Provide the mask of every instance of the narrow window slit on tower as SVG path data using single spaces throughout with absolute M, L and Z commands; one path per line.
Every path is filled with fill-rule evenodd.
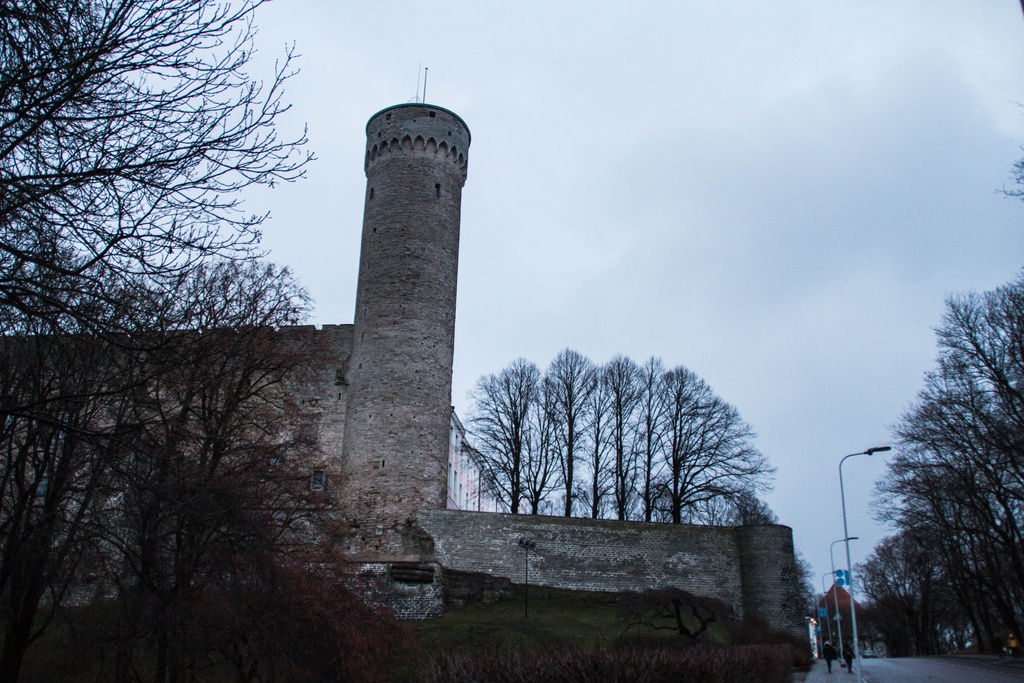
M 441 187 L 439 183 L 436 183 L 434 187 L 435 193 L 435 197 L 440 197 L 440 187 Z
M 369 199 L 371 199 L 371 201 L 374 197 L 375 191 L 374 193 L 374 188 L 370 188 L 369 195 Z
M 436 117 L 436 112 L 432 111 L 429 112 L 429 117 L 433 118 Z
M 381 468 L 385 468 L 385 460 L 382 459 L 381 462 Z

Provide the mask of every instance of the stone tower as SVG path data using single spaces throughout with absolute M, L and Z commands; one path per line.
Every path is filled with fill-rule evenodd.
M 350 530 L 343 549 L 351 558 L 366 561 L 422 557 L 431 553 L 431 541 L 414 522 L 417 510 L 445 508 L 462 186 L 466 181 L 470 132 L 461 118 L 447 109 L 419 103 L 393 106 L 374 114 L 368 122 L 365 167 L 367 179 L 352 351 L 347 371 L 348 391 L 340 488 L 343 511 Z

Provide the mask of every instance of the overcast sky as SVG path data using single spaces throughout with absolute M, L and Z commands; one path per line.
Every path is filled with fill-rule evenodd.
M 843 536 L 837 467 L 841 456 L 891 442 L 890 427 L 912 403 L 936 354 L 934 332 L 949 293 L 991 289 L 1017 276 L 1024 262 L 1024 204 L 1004 196 L 1024 133 L 1024 16 L 1017 0 L 973 2 L 913 1 L 659 2 L 337 2 L 333 0 L 278 0 L 258 13 L 260 57 L 270 60 L 295 41 L 301 71 L 288 86 L 289 128 L 306 124 L 316 160 L 304 181 L 254 197 L 251 208 L 271 211 L 264 242 L 272 260 L 291 267 L 316 300 L 312 323 L 352 323 L 365 181 L 363 166 L 366 121 L 375 111 L 416 98 L 418 65 L 429 67 L 425 100 L 459 113 L 472 131 L 468 182 L 464 188 L 453 402 L 461 416 L 468 412 L 467 392 L 479 377 L 524 356 L 544 368 L 559 350 L 570 346 L 601 364 L 620 352 L 640 362 L 651 356 L 695 370 L 754 427 L 758 446 L 778 469 L 769 502 L 819 576 L 829 570 L 829 544 Z M 863 560 L 886 529 L 870 517 L 870 489 L 884 471 L 884 455 L 849 460 L 844 468 L 855 563 Z

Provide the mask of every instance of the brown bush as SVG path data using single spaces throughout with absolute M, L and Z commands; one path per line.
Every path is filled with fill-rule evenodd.
M 308 563 L 268 560 L 263 567 L 252 567 L 229 582 L 229 576 L 182 601 L 174 614 L 174 657 L 188 673 L 188 680 L 198 683 L 248 682 L 356 683 L 381 683 L 388 680 L 387 664 L 405 644 L 406 629 L 383 610 L 367 605 L 357 596 L 344 588 L 330 572 Z M 45 652 L 61 653 L 40 662 L 32 661 L 28 672 L 32 680 L 106 681 L 121 680 L 152 680 L 152 668 L 158 652 L 152 638 L 128 632 L 118 602 L 99 602 L 67 614 L 68 623 L 52 630 Z M 116 670 L 118 653 L 128 650 L 136 673 L 126 678 Z
M 402 646 L 405 635 L 403 629 L 386 611 L 369 605 L 341 586 L 332 574 L 309 566 L 280 564 L 263 580 L 244 587 L 205 595 L 201 605 L 196 605 L 194 616 L 208 619 L 205 628 L 196 629 L 203 637 L 207 656 L 217 655 L 233 669 L 238 681 L 297 681 L 371 683 L 387 680 L 385 668 L 390 657 Z
M 667 587 L 639 592 L 628 591 L 619 594 L 619 604 L 620 618 L 625 625 L 639 626 L 656 631 L 661 630 L 669 630 L 696 642 L 708 633 L 710 625 L 717 622 L 725 622 L 732 612 L 722 601 L 700 596 L 678 588 Z
M 789 646 L 791 653 L 791 663 L 794 668 L 800 670 L 809 670 L 811 662 L 812 653 L 808 639 L 769 627 L 763 621 L 756 619 L 748 619 L 738 622 L 730 623 L 728 627 L 729 641 L 734 645 L 760 645 Z
M 786 683 L 792 670 L 789 649 L 785 646 L 751 645 L 735 647 L 708 646 L 687 648 L 652 646 L 647 647 L 633 646 L 610 647 L 603 649 L 563 648 L 540 653 L 526 653 L 518 651 L 466 654 L 442 654 L 433 660 L 419 679 L 420 683 L 532 683 L 536 681 L 558 681 L 566 683 Z

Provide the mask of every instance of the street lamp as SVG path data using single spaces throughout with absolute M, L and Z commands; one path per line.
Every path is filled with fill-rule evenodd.
M 844 645 L 842 637 L 841 620 L 841 616 L 838 604 L 838 595 L 837 591 L 833 590 L 834 603 L 835 607 L 839 641 L 839 652 L 841 659 L 844 651 Z M 835 584 L 835 575 L 834 548 L 835 544 L 853 540 L 859 540 L 859 537 L 848 537 L 850 538 L 841 539 L 834 541 L 830 546 L 830 558 L 832 570 L 833 582 Z M 851 612 L 853 611 L 852 598 L 851 599 Z M 856 636 L 856 632 L 854 632 L 854 640 Z
M 525 557 L 525 575 L 524 598 L 524 619 L 528 619 L 528 602 L 529 554 L 530 550 L 535 550 L 537 546 L 536 542 L 524 536 L 518 539 L 518 545 L 526 550 Z
M 863 683 L 861 672 L 861 659 L 859 647 L 853 582 L 852 567 L 849 544 L 850 539 L 848 530 L 842 469 L 843 463 L 849 458 L 864 455 L 870 456 L 876 453 L 890 451 L 891 446 L 884 446 L 870 448 L 864 451 L 847 455 L 840 460 L 839 469 L 845 545 L 847 560 L 847 570 L 850 582 L 849 593 L 851 602 L 852 636 L 854 655 L 857 665 L 857 683 Z
M 825 576 L 829 574 L 824 572 L 821 576 L 823 591 L 823 601 L 825 612 L 825 619 L 827 626 L 829 642 L 832 642 L 831 619 L 828 613 L 827 604 L 827 591 L 825 588 Z M 832 575 L 834 581 L 834 569 Z

